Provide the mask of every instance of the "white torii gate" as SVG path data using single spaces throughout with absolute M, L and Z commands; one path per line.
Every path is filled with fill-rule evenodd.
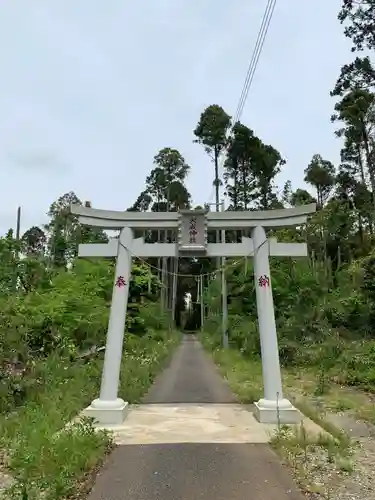
M 102 426 L 120 425 L 126 417 L 128 403 L 118 397 L 118 391 L 129 290 L 132 257 L 164 257 L 193 256 L 225 257 L 246 256 L 253 255 L 258 319 L 261 348 L 264 397 L 255 404 L 255 415 L 259 422 L 273 424 L 279 422 L 287 424 L 298 423 L 302 415 L 283 395 L 277 336 L 269 264 L 269 256 L 286 257 L 307 257 L 307 247 L 305 243 L 280 243 L 274 238 L 266 238 L 265 228 L 278 228 L 305 224 L 308 215 L 316 212 L 316 205 L 312 204 L 293 208 L 262 211 L 249 211 L 207 212 L 203 210 L 172 212 L 126 212 L 101 210 L 75 205 L 71 205 L 71 213 L 78 216 L 80 224 L 114 230 L 120 230 L 119 238 L 111 239 L 108 243 L 92 244 L 80 244 L 79 249 L 79 257 L 117 257 L 115 274 L 101 385 L 100 394 L 83 413 L 88 416 L 92 417 Z M 153 230 L 164 229 L 178 229 L 178 243 L 145 243 L 143 238 L 133 238 L 133 229 Z M 207 229 L 218 230 L 234 230 L 252 228 L 252 238 L 243 237 L 241 243 L 207 243 Z

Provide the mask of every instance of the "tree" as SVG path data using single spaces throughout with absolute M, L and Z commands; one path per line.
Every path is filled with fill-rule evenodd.
M 255 179 L 254 198 L 256 202 L 255 207 L 259 209 L 267 210 L 267 209 L 280 207 L 280 203 L 274 190 L 274 182 L 275 178 L 280 171 L 282 165 L 284 165 L 285 161 L 277 150 L 270 145 L 265 145 L 262 141 L 258 140 L 255 148 L 251 165 L 251 169 Z
M 160 150 L 155 156 L 153 162 L 155 166 L 146 179 L 146 189 L 140 196 L 131 210 L 139 210 L 141 207 L 149 209 L 154 212 L 169 211 L 176 211 L 190 206 L 190 195 L 184 184 L 190 168 L 185 159 L 178 150 L 167 147 Z M 178 262 L 172 259 L 164 258 L 155 260 L 151 259 L 152 265 L 156 265 L 159 270 L 162 266 L 161 276 L 162 286 L 162 302 L 172 305 L 172 293 L 167 294 L 166 290 L 172 290 L 172 273 L 177 271 L 178 267 Z M 148 242 L 172 241 L 173 236 L 170 231 L 149 231 L 145 236 Z
M 361 140 L 361 134 L 357 127 L 350 125 L 336 131 L 336 135 L 339 137 L 344 138 L 344 145 L 340 152 L 341 160 L 343 164 L 350 165 L 351 174 L 357 179 L 364 184 L 366 184 L 366 177 L 365 166 L 363 158 Z
M 47 239 L 46 235 L 42 229 L 37 226 L 33 226 L 24 233 L 22 237 L 22 244 L 24 252 L 29 256 L 40 256 L 44 255 Z
M 191 167 L 186 163 L 184 158 L 178 150 L 166 147 L 160 150 L 158 154 L 154 158 L 154 163 L 157 167 L 152 171 L 149 182 L 151 191 L 154 190 L 158 197 L 158 202 L 162 196 L 167 201 L 167 211 L 170 211 L 171 195 L 171 184 L 177 181 L 184 182 Z
M 108 242 L 108 236 L 101 228 L 86 226 L 79 224 L 78 223 L 75 237 L 76 239 L 76 249 L 80 243 L 104 243 Z M 85 201 L 84 206 L 88 208 L 92 208 L 92 205 L 90 201 Z
M 154 164 L 161 168 L 163 170 L 167 183 L 177 180 L 184 181 L 191 167 L 186 163 L 184 158 L 178 150 L 166 147 L 159 151 L 157 155 L 155 155 L 154 160 Z
M 48 235 L 48 248 L 51 260 L 53 264 L 59 267 L 66 267 L 68 261 L 72 259 L 75 255 L 77 246 L 76 235 L 78 224 L 78 217 L 71 214 L 70 209 L 71 204 L 83 205 L 81 201 L 74 192 L 68 192 L 51 204 L 48 214 L 50 221 L 45 227 Z
M 162 168 L 158 167 L 154 168 L 146 179 L 146 192 L 151 195 L 151 200 L 154 199 L 158 203 L 165 199 L 166 191 L 166 182 L 165 173 Z
M 296 206 L 314 203 L 317 201 L 315 199 L 307 190 L 299 188 L 295 190 L 297 191 L 292 192 L 290 196 L 290 203 L 292 206 Z
M 362 182 L 366 181 L 363 165 L 362 154 L 365 161 L 372 188 L 372 192 L 375 193 L 375 174 L 373 161 L 374 147 L 374 143 L 371 136 L 373 127 L 375 123 L 375 95 L 367 90 L 356 89 L 347 93 L 335 106 L 335 112 L 330 121 L 340 121 L 344 123 L 345 127 L 337 132 L 337 136 L 344 136 L 346 139 L 346 145 L 353 155 L 353 146 L 356 145 L 354 149 L 358 166 L 361 172 Z M 375 205 L 375 196 L 374 198 L 374 207 Z
M 152 196 L 145 190 L 146 191 L 142 191 L 135 202 L 131 207 L 126 210 L 128 211 L 132 211 L 141 212 L 148 211 L 150 206 L 152 202 Z
M 305 176 L 304 181 L 316 188 L 317 194 L 317 203 L 320 209 L 323 207 L 333 187 L 335 178 L 335 169 L 332 163 L 322 158 L 319 154 L 315 154 L 305 171 Z
M 361 58 L 357 57 L 351 64 L 346 64 L 341 68 L 340 75 L 332 92 L 331 91 L 331 96 L 343 96 L 348 91 L 357 89 L 370 90 L 375 84 L 375 70 L 373 67 L 369 57 Z
M 231 118 L 224 110 L 221 106 L 215 104 L 207 107 L 200 116 L 200 119 L 194 131 L 194 135 L 198 138 L 193 142 L 196 142 L 203 145 L 206 151 L 211 157 L 214 163 L 215 173 L 214 178 L 214 182 L 216 197 L 216 209 L 219 210 L 219 189 L 220 185 L 219 170 L 219 157 L 221 153 L 227 145 L 227 133 L 231 124 Z
M 239 122 L 234 125 L 231 136 L 228 141 L 227 154 L 227 158 L 224 164 L 224 176 L 227 192 L 232 204 L 232 208 L 236 210 L 240 209 L 247 210 L 253 198 L 253 193 L 255 185 L 255 178 L 252 169 L 252 163 L 258 139 L 254 135 L 253 131 Z
M 339 13 L 338 18 L 341 23 L 348 23 L 344 30 L 345 36 L 351 39 L 353 43 L 352 51 L 368 49 L 375 49 L 375 0 L 343 0 L 342 8 Z
M 150 195 L 149 206 L 153 200 L 154 202 L 152 210 L 156 211 L 158 207 L 164 207 L 164 201 L 166 205 L 163 210 L 169 211 L 173 204 L 171 189 L 176 194 L 178 189 L 180 197 L 182 192 L 182 187 L 190 168 L 182 155 L 178 150 L 169 148 L 162 148 L 154 158 L 155 167 L 146 179 L 146 190 L 143 196 Z
M 367 224 L 369 230 L 372 232 L 372 194 L 368 189 L 365 182 L 362 182 L 362 179 L 358 180 L 357 170 L 355 164 L 349 163 L 342 163 L 339 167 L 336 177 L 336 199 L 340 200 L 347 205 L 352 212 L 353 216 L 357 219 L 358 231 L 360 239 L 363 242 L 365 238 L 364 233 L 364 226 Z
M 175 211 L 182 209 L 186 209 L 190 208 L 190 202 L 191 196 L 184 184 L 177 180 L 170 183 L 169 188 L 169 206 L 170 210 Z
M 228 141 L 228 147 L 227 158 L 224 166 L 225 170 L 224 177 L 226 185 L 227 193 L 231 201 L 230 208 L 235 210 L 239 209 L 246 210 L 252 208 L 264 208 L 262 209 L 274 208 L 280 204 L 274 191 L 274 179 L 279 172 L 281 167 L 285 162 L 278 151 L 270 145 L 264 144 L 260 138 L 255 135 L 253 131 L 246 126 L 240 123 L 236 123 L 233 128 L 232 134 Z
M 65 267 L 77 254 L 79 243 L 98 242 L 104 242 L 109 240 L 102 230 L 98 228 L 84 228 L 79 224 L 77 216 L 71 214 L 70 208 L 71 204 L 83 205 L 81 201 L 74 192 L 68 192 L 62 196 L 50 206 L 48 214 L 50 221 L 45 227 L 48 235 L 48 249 L 51 261 L 56 267 Z M 91 202 L 85 202 L 85 206 L 91 207 Z
M 17 279 L 19 260 L 19 247 L 18 243 L 14 237 L 13 230 L 11 229 L 7 232 L 6 237 L 0 238 L 0 295 L 8 295 L 15 292 L 17 285 Z
M 284 185 L 282 192 L 282 195 L 281 200 L 284 206 L 286 205 L 290 205 L 291 203 L 291 198 L 293 193 L 292 190 L 292 185 L 290 180 L 287 180 Z

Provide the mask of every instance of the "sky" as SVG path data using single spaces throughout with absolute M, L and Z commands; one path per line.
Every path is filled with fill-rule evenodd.
M 15 225 L 17 206 L 22 206 L 21 231 L 47 222 L 46 214 L 51 203 L 66 192 L 74 191 L 81 200 L 90 200 L 95 208 L 123 210 L 131 206 L 144 187 L 146 177 L 153 167 L 153 157 L 163 146 L 179 149 L 192 169 L 187 184 L 196 205 L 214 201 L 213 181 L 213 165 L 201 146 L 193 143 L 193 131 L 203 110 L 210 104 L 220 104 L 231 116 L 235 113 L 267 0 L 238 0 L 231 2 L 220 0 L 140 0 L 136 2 L 127 0 L 4 0 L 0 9 L 0 235 Z M 294 188 L 303 187 L 303 173 L 313 154 L 318 153 L 337 164 L 339 160 L 340 141 L 334 137 L 334 126 L 330 122 L 334 101 L 329 94 L 343 64 L 351 61 L 350 45 L 337 18 L 341 0 L 278 0 L 274 14 L 241 120 L 266 142 L 278 149 L 287 161 L 278 179 L 280 187 L 289 179 Z

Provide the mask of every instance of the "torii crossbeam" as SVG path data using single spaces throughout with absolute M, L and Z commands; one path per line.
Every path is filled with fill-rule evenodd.
M 85 411 L 86 415 L 93 417 L 102 426 L 120 425 L 126 417 L 127 403 L 118 396 L 118 390 L 129 289 L 132 256 L 139 257 L 176 257 L 180 255 L 218 257 L 253 256 L 259 330 L 261 347 L 264 390 L 264 397 L 255 404 L 255 415 L 260 422 L 274 424 L 279 422 L 287 424 L 300 422 L 301 414 L 283 395 L 269 263 L 269 256 L 286 257 L 307 257 L 307 247 L 305 243 L 282 243 L 273 238 L 267 239 L 264 228 L 279 228 L 304 224 L 308 216 L 316 211 L 316 204 L 286 209 L 251 212 L 207 212 L 203 210 L 174 212 L 124 212 L 100 210 L 76 205 L 71 206 L 72 214 L 77 215 L 81 224 L 108 229 L 120 230 L 119 238 L 110 239 L 108 243 L 94 244 L 83 244 L 79 246 L 79 257 L 116 257 L 116 267 L 100 394 Z M 228 230 L 252 228 L 252 238 L 243 237 L 241 243 L 207 243 L 207 229 L 224 229 Z M 177 243 L 145 243 L 143 238 L 133 238 L 133 229 L 155 230 L 160 229 L 177 229 L 179 235 Z

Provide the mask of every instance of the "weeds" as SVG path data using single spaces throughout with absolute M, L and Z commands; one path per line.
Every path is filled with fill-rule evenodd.
M 316 434 L 309 433 L 302 422 L 301 425 L 294 428 L 286 426 L 276 430 L 271 439 L 271 444 L 278 453 L 291 469 L 302 490 L 312 493 L 318 493 L 328 498 L 332 490 L 332 481 L 339 478 L 342 474 L 348 474 L 353 471 L 352 450 L 352 445 L 350 441 L 338 439 L 326 433 Z
M 279 405 L 277 404 L 278 423 L 277 429 L 271 439 L 271 444 L 278 453 L 291 469 L 298 483 L 305 492 L 318 494 L 327 500 L 331 498 L 335 487 L 339 484 L 341 476 L 346 476 L 352 473 L 354 468 L 353 454 L 354 444 L 346 433 L 325 419 L 325 403 L 329 401 L 339 407 L 356 407 L 350 398 L 340 400 L 332 397 L 332 383 L 328 383 L 327 373 L 322 364 L 319 370 L 315 372 L 304 370 L 303 374 L 284 370 L 286 392 L 295 405 L 304 415 L 321 427 L 322 432 L 318 434 L 309 432 L 303 423 L 299 426 L 288 426 L 280 424 Z M 213 353 L 214 360 L 234 392 L 238 395 L 241 402 L 250 403 L 261 397 L 262 389 L 261 362 L 256 359 L 247 359 L 237 351 L 233 349 L 226 350 L 216 349 Z M 203 337 L 203 342 L 207 348 L 213 347 L 211 343 L 206 343 Z M 306 398 L 307 394 L 312 396 L 310 401 Z
M 243 357 L 238 351 L 217 349 L 213 351 L 213 358 L 218 367 L 221 374 L 228 382 L 232 389 L 238 396 L 241 403 L 250 404 L 260 399 L 263 387 L 262 380 L 262 370 L 260 362 L 251 360 L 250 362 Z
M 0 419 L 0 446 L 5 452 L 5 465 L 15 481 L 7 493 L 7 498 L 22 500 L 54 500 L 68 498 L 77 492 L 91 471 L 100 463 L 113 446 L 112 439 L 108 433 L 94 429 L 91 419 L 85 418 L 69 426 L 63 427 L 74 417 L 95 397 L 99 388 L 102 361 L 96 360 L 88 364 L 76 363 L 50 357 L 38 370 L 42 381 L 41 390 L 13 413 Z M 137 402 L 148 388 L 166 358 L 177 341 L 177 336 L 165 336 L 164 340 L 155 340 L 149 337 L 141 338 L 125 351 L 122 366 L 120 395 L 130 402 Z

